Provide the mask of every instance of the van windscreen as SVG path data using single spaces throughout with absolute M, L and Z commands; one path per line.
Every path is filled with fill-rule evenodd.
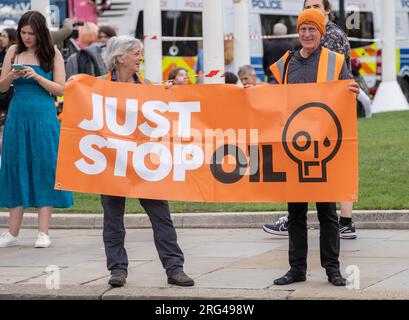
M 347 36 L 351 38 L 370 39 L 374 39 L 374 17 L 372 12 L 346 12 L 346 24 L 345 22 Z M 370 45 L 375 41 L 350 41 L 351 48 L 357 48 L 366 46 Z M 338 24 L 339 20 L 339 13 L 335 11 L 335 20 L 334 22 Z
M 288 30 L 286 34 L 297 34 L 297 22 L 298 16 L 282 15 L 260 15 L 262 35 L 265 36 L 269 36 L 273 35 L 273 31 L 274 25 L 278 23 L 282 23 L 286 25 Z M 291 38 L 287 40 L 296 48 L 299 44 L 298 37 L 296 38 Z

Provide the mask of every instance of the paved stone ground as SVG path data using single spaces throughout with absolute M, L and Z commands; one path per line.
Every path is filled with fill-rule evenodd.
M 286 272 L 289 268 L 287 255 L 288 239 L 274 238 L 258 229 L 178 229 L 179 242 L 185 254 L 185 271 L 195 279 L 196 285 L 190 288 L 181 288 L 168 285 L 154 246 L 151 229 L 128 229 L 126 246 L 130 260 L 129 274 L 125 288 L 112 289 L 107 284 L 109 274 L 106 269 L 101 230 L 74 229 L 70 230 L 51 230 L 52 246 L 47 249 L 37 249 L 33 247 L 36 231 L 32 229 L 21 230 L 19 247 L 0 248 L 0 299 L 154 299 L 409 299 L 409 230 L 358 230 L 358 240 L 341 240 L 341 271 L 347 276 L 346 267 L 357 266 L 354 270 L 356 276 L 359 270 L 359 289 L 337 288 L 328 283 L 325 274 L 319 263 L 319 239 L 317 230 L 309 230 L 308 282 L 279 287 L 273 285 L 273 280 Z M 59 266 L 60 288 L 51 290 L 46 287 L 51 278 L 46 268 L 53 265 Z

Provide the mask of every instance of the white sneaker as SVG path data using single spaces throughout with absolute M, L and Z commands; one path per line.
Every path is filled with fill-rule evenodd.
M 17 245 L 18 239 L 19 238 L 15 237 L 8 232 L 4 233 L 0 236 L 0 248 L 10 247 L 13 246 Z
M 39 231 L 37 240 L 35 243 L 35 248 L 46 248 L 50 246 L 51 245 L 51 241 L 49 236 L 46 234 L 42 232 L 40 232 Z

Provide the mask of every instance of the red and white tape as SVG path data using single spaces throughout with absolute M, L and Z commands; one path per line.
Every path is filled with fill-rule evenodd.
M 144 40 L 148 39 L 151 40 L 158 40 L 159 39 L 158 36 L 155 35 L 153 36 L 144 35 Z
M 153 40 L 158 40 L 160 39 L 165 42 L 184 41 L 203 41 L 203 37 L 182 37 L 164 36 L 160 38 L 159 36 L 155 35 L 144 35 L 143 39 L 146 40 L 146 39 Z M 279 39 L 298 38 L 299 34 L 289 34 L 287 35 L 280 36 L 268 35 L 251 35 L 249 36 L 250 40 L 258 40 L 275 39 Z M 228 35 L 224 36 L 224 40 L 227 41 L 231 41 L 236 39 L 237 38 L 233 35 Z M 358 39 L 360 40 L 364 40 L 366 41 L 370 39 Z M 372 40 L 376 41 L 379 39 L 373 39 Z
M 224 77 L 225 77 L 225 74 L 223 70 L 212 70 L 207 74 L 204 76 L 207 78 L 212 78 L 217 76 Z

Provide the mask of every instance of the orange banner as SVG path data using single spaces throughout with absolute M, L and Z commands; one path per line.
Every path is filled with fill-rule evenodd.
M 341 81 L 319 84 L 285 85 L 263 85 L 246 89 L 231 85 L 200 85 L 176 86 L 166 89 L 162 86 L 116 83 L 81 75 L 68 83 L 66 89 L 55 188 L 87 193 L 106 194 L 130 197 L 187 201 L 220 202 L 301 202 L 358 201 L 358 175 L 356 97 L 347 89 L 349 81 Z

